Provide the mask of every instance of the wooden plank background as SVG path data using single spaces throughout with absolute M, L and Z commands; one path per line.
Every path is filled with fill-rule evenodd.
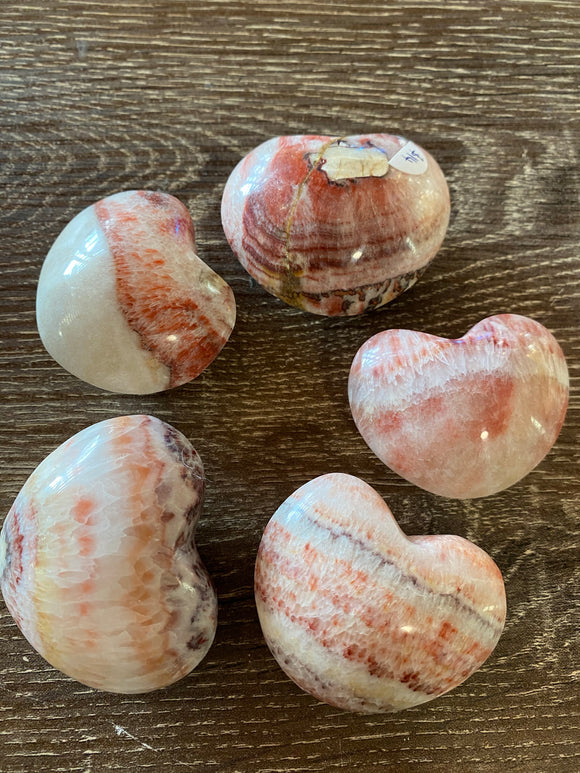
M 216 642 L 200 668 L 172 688 L 139 697 L 107 695 L 83 687 L 51 669 L 24 641 L 4 606 L 0 605 L 0 771 L 223 771 L 229 772 L 402 771 L 573 773 L 579 769 L 578 671 L 578 396 L 573 390 L 566 424 L 551 455 L 521 483 L 494 497 L 466 503 L 439 498 L 417 489 L 386 469 L 370 452 L 353 426 L 346 397 L 347 370 L 360 343 L 383 328 L 404 326 L 456 338 L 484 316 L 506 311 L 532 316 L 555 333 L 568 358 L 573 386 L 578 383 L 578 107 L 579 3 L 562 0 L 415 2 L 280 0 L 118 0 L 2 0 L 0 7 L 0 511 L 5 514 L 28 475 L 51 449 L 88 424 L 118 414 L 149 412 L 174 424 L 191 439 L 206 464 L 209 485 L 197 543 L 219 591 L 220 619 Z M 509 613 L 505 633 L 489 662 L 460 688 L 430 704 L 395 715 L 356 716 L 319 704 L 292 684 L 278 668 L 263 642 L 253 602 L 253 563 L 262 530 L 275 509 L 298 485 L 329 470 L 353 473 L 378 488 L 408 533 L 456 533 L 475 541 L 495 558 L 506 579 Z M 246 151 L 271 136 L 294 133 L 344 134 L 373 131 L 401 133 L 431 150 L 449 178 L 453 214 L 443 250 L 417 287 L 377 314 L 346 320 L 317 318 L 285 306 L 251 282 L 228 248 L 220 223 L 219 200 L 230 170 Z M 197 381 L 165 394 L 140 398 L 106 394 L 69 376 L 44 352 L 35 327 L 34 304 L 39 268 L 52 241 L 72 215 L 102 196 L 133 187 L 167 190 L 187 203 L 197 225 L 199 254 L 233 286 L 239 319 L 229 345 Z

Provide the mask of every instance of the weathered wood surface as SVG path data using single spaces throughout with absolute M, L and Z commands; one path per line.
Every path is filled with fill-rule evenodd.
M 410 327 L 456 338 L 486 315 L 506 311 L 530 315 L 554 331 L 568 357 L 573 386 L 578 383 L 578 48 L 580 16 L 575 2 L 372 2 L 134 0 L 130 2 L 3 0 L 0 9 L 0 347 L 0 510 L 5 514 L 28 474 L 51 449 L 89 423 L 123 413 L 150 412 L 174 424 L 191 438 L 206 463 L 209 485 L 199 536 L 199 548 L 219 590 L 220 618 L 217 640 L 205 662 L 175 687 L 148 696 L 126 697 L 95 693 L 54 672 L 25 642 L 2 604 L 0 608 L 0 771 L 21 771 L 282 771 L 385 770 L 571 772 L 579 769 L 578 668 L 578 396 L 573 389 L 566 425 L 554 450 L 526 480 L 498 496 L 471 502 L 448 501 L 422 492 L 381 466 L 356 432 L 345 397 L 349 361 L 365 338 L 386 327 Z M 379 489 L 408 533 L 457 533 L 488 550 L 505 574 L 509 608 L 507 629 L 490 661 L 463 686 L 433 703 L 397 715 L 362 717 L 334 710 L 302 693 L 278 670 L 261 637 L 252 594 L 253 561 L 262 529 L 282 499 L 311 477 L 334 469 L 358 475 Z M 416 288 L 380 313 L 346 321 L 317 318 L 286 307 L 251 283 L 227 247 L 218 216 L 221 191 L 231 168 L 249 148 L 276 134 L 313 132 L 346 134 L 372 130 L 403 133 L 432 151 L 448 176 L 452 195 L 452 224 L 439 257 Z M 80 383 L 54 363 L 41 346 L 34 320 L 35 287 L 42 260 L 56 234 L 77 211 L 106 194 L 133 187 L 164 189 L 187 203 L 197 224 L 199 253 L 233 285 L 240 317 L 229 346 L 196 382 L 166 394 L 142 398 L 109 395 Z

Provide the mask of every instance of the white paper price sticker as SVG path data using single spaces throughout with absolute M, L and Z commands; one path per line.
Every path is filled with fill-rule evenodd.
M 389 161 L 389 165 L 401 171 L 408 174 L 418 175 L 424 173 L 427 169 L 428 163 L 426 157 L 420 148 L 412 142 L 408 141 Z

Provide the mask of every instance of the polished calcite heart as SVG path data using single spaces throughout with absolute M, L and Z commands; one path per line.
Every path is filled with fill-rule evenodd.
M 483 497 L 507 488 L 529 473 L 543 458 L 554 444 L 564 420 L 568 397 L 568 372 L 561 348 L 548 330 L 529 318 L 510 313 L 487 318 L 475 325 L 463 338 L 451 340 L 408 330 L 388 330 L 371 337 L 360 349 L 353 360 L 349 380 L 349 399 L 355 423 L 368 445 L 385 464 L 412 483 L 441 496 L 461 498 Z
M 404 536 L 382 498 L 366 483 L 349 475 L 337 473 L 316 478 L 300 488 L 283 503 L 267 525 L 259 548 L 255 573 L 255 593 L 258 612 L 266 642 L 282 669 L 303 689 L 323 701 L 347 710 L 369 713 L 397 711 L 429 701 L 460 684 L 482 664 L 494 649 L 504 626 L 506 607 L 504 585 L 499 569 L 485 552 L 459 536 Z
M 169 685 L 189 673 L 205 656 L 214 638 L 217 621 L 216 592 L 195 548 L 194 531 L 201 509 L 205 478 L 201 460 L 186 438 L 174 428 L 154 417 L 137 415 L 114 418 L 86 428 L 61 445 L 40 464 L 22 488 L 5 521 L 0 538 L 0 584 L 7 607 L 26 638 L 49 663 L 80 682 L 102 690 L 123 693 L 141 693 Z
M 110 196 L 83 210 L 65 228 L 54 243 L 43 264 L 37 291 L 37 320 L 39 332 L 47 351 L 69 372 L 91 384 L 115 392 L 141 394 L 157 392 L 186 383 L 199 375 L 214 359 L 228 340 L 235 322 L 235 301 L 231 288 L 196 255 L 193 223 L 186 207 L 171 195 L 150 191 L 127 191 Z
M 401 137 L 384 133 L 343 137 L 317 136 L 290 136 L 273 138 L 254 149 L 236 166 L 225 187 L 222 202 L 222 222 L 227 239 L 242 265 L 266 290 L 290 304 L 321 315 L 354 315 L 387 303 L 415 283 L 441 245 L 448 225 L 450 207 L 448 187 L 440 167 L 428 152 Z

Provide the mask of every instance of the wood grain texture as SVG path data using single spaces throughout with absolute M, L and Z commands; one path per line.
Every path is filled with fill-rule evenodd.
M 569 773 L 580 768 L 577 670 L 579 656 L 578 571 L 578 310 L 578 138 L 578 4 L 569 1 L 337 2 L 254 0 L 129 0 L 115 3 L 98 0 L 3 0 L 0 9 L 0 363 L 0 510 L 5 514 L 29 473 L 57 444 L 94 421 L 125 413 L 149 412 L 172 423 L 191 439 L 206 464 L 209 488 L 198 536 L 200 552 L 217 585 L 221 605 L 217 640 L 203 664 L 180 684 L 148 696 L 113 696 L 86 689 L 51 669 L 24 641 L 3 605 L 0 609 L 0 771 L 214 771 L 267 773 L 354 770 Z M 396 715 L 364 717 L 339 712 L 301 693 L 280 671 L 263 642 L 253 601 L 253 564 L 262 529 L 281 501 L 308 479 L 331 470 L 358 475 L 379 490 L 407 533 L 459 533 L 489 552 L 505 574 L 508 602 L 508 626 L 491 660 L 466 683 L 440 700 Z M 243 154 L 272 135 L 295 133 L 347 134 L 374 131 L 402 133 L 432 152 L 449 178 L 453 215 L 444 248 L 417 287 L 379 313 L 352 319 L 319 319 L 285 306 L 251 282 L 228 248 L 218 216 L 221 193 L 230 171 Z M 571 408 L 558 443 L 541 465 L 517 486 L 494 497 L 470 502 L 444 500 L 416 489 L 382 466 L 356 432 L 346 401 L 346 375 L 357 348 L 371 335 L 386 327 L 408 327 L 457 338 L 482 317 L 504 311 L 532 316 L 553 331 L 567 356 L 572 378 Z M 35 287 L 44 255 L 61 228 L 75 213 L 102 196 L 133 187 L 167 190 L 187 203 L 196 222 L 199 254 L 232 285 L 238 302 L 238 324 L 222 355 L 194 383 L 164 394 L 139 398 L 109 395 L 75 380 L 50 359 L 40 343 L 34 319 Z

